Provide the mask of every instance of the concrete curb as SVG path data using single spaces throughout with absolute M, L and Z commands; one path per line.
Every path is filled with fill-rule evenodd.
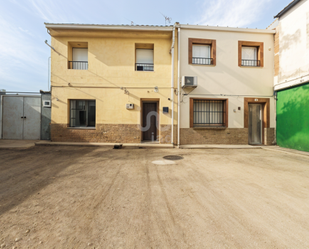
M 180 149 L 260 149 L 264 146 L 260 146 L 242 145 L 182 145 L 181 144 Z
M 295 150 L 293 149 L 284 148 L 277 146 L 273 146 L 271 147 L 264 147 L 263 149 L 269 150 L 271 151 L 275 151 L 287 154 L 291 154 L 297 156 L 295 155 L 300 156 L 309 157 L 309 152 Z
M 79 146 L 98 147 L 112 147 L 116 146 L 129 147 L 148 148 L 173 148 L 175 147 L 171 144 L 161 144 L 141 143 L 97 143 L 77 142 L 55 142 L 45 141 L 41 141 L 34 144 L 37 146 Z

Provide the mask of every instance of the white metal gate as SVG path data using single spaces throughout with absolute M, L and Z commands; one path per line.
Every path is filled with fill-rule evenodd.
M 2 104 L 2 118 L 3 122 L 2 125 L 3 135 L 3 139 L 19 139 L 36 140 L 40 139 L 41 108 L 41 100 L 40 96 L 2 96 L 3 100 Z

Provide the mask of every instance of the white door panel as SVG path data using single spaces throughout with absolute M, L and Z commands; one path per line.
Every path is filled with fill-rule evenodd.
M 40 98 L 28 97 L 24 97 L 24 127 L 23 125 L 24 130 L 24 134 L 23 139 L 30 140 L 36 140 L 40 139 L 40 119 L 41 113 L 40 115 L 41 109 L 41 103 Z
M 23 139 L 23 97 L 3 97 L 3 138 L 6 139 Z

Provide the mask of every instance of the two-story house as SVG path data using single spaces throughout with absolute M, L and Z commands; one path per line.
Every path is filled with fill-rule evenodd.
M 45 24 L 52 38 L 51 43 L 52 49 L 51 66 L 52 107 L 51 141 L 73 141 L 127 143 L 138 143 L 146 141 L 184 145 L 189 144 L 270 144 L 274 143 L 275 109 L 273 90 L 274 52 L 273 38 L 275 31 L 268 30 L 214 27 L 194 25 L 181 25 L 177 23 L 173 26 L 84 25 L 80 24 Z
M 111 25 L 63 24 L 45 23 L 46 27 L 51 36 L 51 88 L 52 98 L 51 141 L 79 142 L 138 143 L 145 141 L 164 143 L 176 143 L 176 132 L 177 118 L 175 114 L 177 106 L 177 97 L 175 93 L 177 88 L 177 60 L 177 45 L 176 38 L 177 34 L 172 26 L 145 26 Z
M 204 26 L 196 25 L 179 25 L 179 56 L 180 60 L 179 77 L 181 91 L 179 95 L 179 133 L 180 144 L 261 144 L 270 145 L 274 143 L 275 123 L 275 104 L 273 90 L 274 60 L 274 30 L 268 30 Z
M 277 112 L 277 143 L 279 146 L 306 151 L 309 151 L 309 117 L 308 113 L 309 105 L 309 18 L 309 0 L 294 0 L 274 17 L 278 19 L 276 30 L 275 47 L 275 73 L 274 88 L 277 94 L 276 108 Z

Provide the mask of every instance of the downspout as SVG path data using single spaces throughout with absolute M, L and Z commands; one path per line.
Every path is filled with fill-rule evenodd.
M 179 149 L 180 143 L 180 94 L 181 96 L 180 87 L 180 27 L 178 27 L 178 37 L 177 35 L 178 41 L 178 73 L 177 90 L 177 95 L 178 99 L 177 104 L 178 109 L 177 112 L 178 119 L 177 124 L 177 144 Z
M 48 60 L 48 91 L 52 90 L 50 88 L 50 73 L 51 69 L 50 71 L 51 64 L 50 66 L 51 62 L 51 57 L 49 57 Z
M 174 52 L 175 34 L 175 23 L 173 26 L 172 40 L 173 38 L 172 43 L 171 51 L 172 57 L 172 62 L 171 79 L 171 95 L 172 111 L 171 134 L 171 144 L 174 144 Z

